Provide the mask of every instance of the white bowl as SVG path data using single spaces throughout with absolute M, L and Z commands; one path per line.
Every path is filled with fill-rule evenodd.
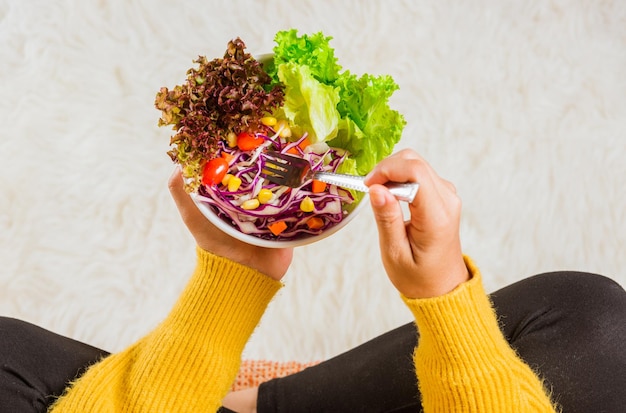
M 307 245 L 321 240 L 335 233 L 346 226 L 349 222 L 353 220 L 362 208 L 369 203 L 369 199 L 368 194 L 365 194 L 354 208 L 340 222 L 317 235 L 307 235 L 291 240 L 277 240 L 265 239 L 252 235 L 243 233 L 235 226 L 221 218 L 216 214 L 208 204 L 200 200 L 192 193 L 192 198 L 199 209 L 210 222 L 227 234 L 243 242 L 261 247 L 272 248 L 289 248 Z
M 369 203 L 367 193 L 347 215 L 342 221 L 319 234 L 315 235 L 305 235 L 292 240 L 274 240 L 261 238 L 257 236 L 243 233 L 235 226 L 221 218 L 216 214 L 208 204 L 198 199 L 192 193 L 192 198 L 197 206 L 207 219 L 225 233 L 239 240 L 252 245 L 269 248 L 287 248 L 301 246 L 313 243 L 321 240 L 335 233 L 346 226 L 357 214 L 363 207 L 364 205 Z M 258 54 L 254 57 L 260 62 L 266 66 L 272 62 L 273 53 Z

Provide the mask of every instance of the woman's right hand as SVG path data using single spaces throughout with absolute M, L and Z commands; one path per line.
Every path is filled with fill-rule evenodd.
M 365 182 L 369 187 L 371 203 L 378 228 L 381 253 L 384 266 L 392 283 L 406 298 L 425 298 L 439 296 L 449 292 L 470 278 L 464 261 L 461 246 L 459 232 L 461 209 L 461 201 L 456 192 L 454 185 L 438 176 L 428 163 L 414 151 L 404 150 L 381 161 L 368 175 Z M 389 181 L 402 182 L 417 182 L 420 186 L 416 197 L 409 206 L 410 219 L 405 222 L 400 204 L 382 184 Z

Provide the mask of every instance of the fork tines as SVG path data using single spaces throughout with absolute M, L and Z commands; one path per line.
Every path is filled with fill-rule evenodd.
M 310 170 L 310 165 L 307 160 L 291 155 L 272 151 L 268 151 L 262 155 L 265 160 L 261 173 L 266 178 L 271 182 L 281 185 L 292 187 L 299 187 L 302 183 L 304 178 Z

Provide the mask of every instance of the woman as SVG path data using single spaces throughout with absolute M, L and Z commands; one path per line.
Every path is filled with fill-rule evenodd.
M 381 255 L 388 276 L 415 317 L 419 338 L 413 325 L 402 327 L 336 358 L 285 379 L 275 380 L 247 392 L 226 394 L 238 370 L 242 349 L 269 304 L 292 260 L 291 249 L 267 250 L 240 243 L 217 230 L 201 215 L 182 187 L 182 179 L 177 172 L 170 181 L 170 190 L 183 219 L 198 244 L 198 265 L 187 287 L 166 319 L 153 331 L 122 352 L 112 355 L 16 320 L 4 319 L 0 322 L 0 410 L 14 412 L 195 412 L 215 412 L 224 400 L 224 411 L 353 412 L 364 411 L 527 412 L 555 412 L 560 404 L 565 412 L 590 411 L 613 411 L 624 404 L 624 352 L 619 349 L 625 337 L 626 294 L 619 286 L 603 277 L 571 273 L 537 276 L 491 295 L 497 315 L 483 289 L 479 270 L 462 252 L 459 238 L 460 202 L 453 185 L 439 177 L 425 161 L 413 151 L 403 151 L 381 162 L 368 177 L 370 197 L 380 236 Z M 421 189 L 410 207 L 411 219 L 405 224 L 399 204 L 381 184 L 390 181 L 419 181 Z M 574 308 L 570 301 L 589 306 L 581 310 Z M 503 331 L 499 328 L 498 317 L 503 321 Z

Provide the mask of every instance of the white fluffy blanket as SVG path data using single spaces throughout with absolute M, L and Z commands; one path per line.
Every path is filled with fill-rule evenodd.
M 68 0 L 0 0 L 0 116 L 3 126 L 0 149 L 0 314 L 24 319 L 111 351 L 120 350 L 150 330 L 167 314 L 194 267 L 194 244 L 181 222 L 165 185 L 173 166 L 166 155 L 171 131 L 158 128 L 153 98 L 160 87 L 179 84 L 197 55 L 221 56 L 228 41 L 240 35 L 252 53 L 270 52 L 275 31 L 297 27 L 302 33 L 322 32 L 331 36 L 341 64 L 355 73 L 391 74 L 401 86 L 392 103 L 409 121 L 399 148 L 412 147 L 424 155 L 441 175 L 455 183 L 464 202 L 462 237 L 465 251 L 478 261 L 489 291 L 537 272 L 571 269 L 602 273 L 626 285 L 626 2 L 620 1 L 551 0 L 401 1 L 355 0 L 344 1 L 160 0 L 112 1 Z M 319 243 L 298 249 L 285 283 L 246 349 L 245 357 L 305 361 L 330 357 L 412 318 L 382 271 L 373 216 L 366 211 L 339 233 Z

